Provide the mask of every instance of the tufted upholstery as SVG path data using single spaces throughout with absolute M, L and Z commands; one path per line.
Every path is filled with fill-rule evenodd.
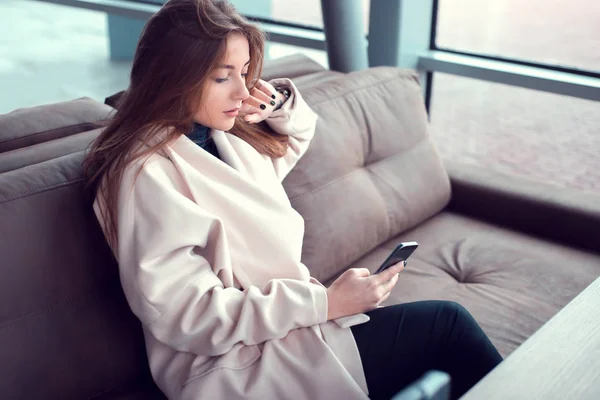
M 386 304 L 391 304 L 428 299 L 440 299 L 457 301 L 467 308 L 481 325 L 503 356 L 507 356 L 596 278 L 600 275 L 600 256 L 555 244 L 467 217 L 448 212 L 442 212 L 419 226 L 395 237 L 350 266 L 374 270 L 400 241 L 417 240 L 421 247 L 414 253 Z
M 309 87 L 301 93 L 319 116 L 316 135 L 307 153 L 284 181 L 284 186 L 293 205 L 305 218 L 306 232 L 303 248 L 303 261 L 317 279 L 326 280 L 366 253 L 399 233 L 416 225 L 441 210 L 448 202 L 450 195 L 449 181 L 427 130 L 426 117 L 420 90 L 414 72 L 384 67 L 354 73 L 329 80 L 322 84 Z
M 363 267 L 374 271 L 400 241 L 417 240 L 420 246 L 387 302 L 389 304 L 428 299 L 445 299 L 459 302 L 472 313 L 504 356 L 509 354 L 600 274 L 600 256 L 553 243 L 500 227 L 498 217 L 485 221 L 467 215 L 517 215 L 522 221 L 535 214 L 537 220 L 543 221 L 545 216 L 554 216 L 564 227 L 586 215 L 585 232 L 593 233 L 597 223 L 596 213 L 582 213 L 585 204 L 580 201 L 571 210 L 555 211 L 545 204 L 547 189 L 523 196 L 525 184 L 518 181 L 507 187 L 515 199 L 497 203 L 508 209 L 496 213 L 491 209 L 500 193 L 489 199 L 477 190 L 485 185 L 492 188 L 497 180 L 514 182 L 514 178 L 490 176 L 469 169 L 474 176 L 488 179 L 482 183 L 462 173 L 458 193 L 462 205 L 458 208 L 465 216 L 444 208 L 450 195 L 448 179 L 429 137 L 420 89 L 412 72 L 389 68 L 374 68 L 340 77 L 330 76 L 322 83 L 300 87 L 305 98 L 319 116 L 316 136 L 308 152 L 285 180 L 284 185 L 293 205 L 305 218 L 306 228 L 302 259 L 313 275 L 328 285 L 348 267 Z M 544 221 L 544 233 L 550 233 L 551 221 Z M 586 243 L 597 243 L 597 237 L 590 236 Z M 528 200 L 519 206 L 521 196 Z

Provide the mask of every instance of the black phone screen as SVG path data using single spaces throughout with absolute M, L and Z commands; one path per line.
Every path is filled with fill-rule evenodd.
M 404 242 L 399 244 L 396 248 L 378 269 L 375 273 L 379 273 L 392 266 L 402 261 L 406 262 L 412 253 L 416 250 L 418 246 L 418 242 Z

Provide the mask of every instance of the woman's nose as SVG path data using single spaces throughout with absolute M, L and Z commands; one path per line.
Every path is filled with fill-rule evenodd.
M 246 85 L 246 84 L 245 80 L 242 80 L 242 82 L 239 86 L 235 94 L 235 98 L 243 101 L 249 97 L 249 91 Z

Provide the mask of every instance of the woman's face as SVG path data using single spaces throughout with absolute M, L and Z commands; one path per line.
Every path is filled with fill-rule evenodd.
M 248 41 L 243 35 L 236 33 L 228 35 L 225 55 L 223 63 L 210 73 L 204 89 L 204 97 L 199 109 L 194 116 L 195 122 L 210 128 L 227 131 L 233 127 L 239 109 L 242 105 L 242 101 L 246 99 L 249 95 L 245 80 L 250 60 Z

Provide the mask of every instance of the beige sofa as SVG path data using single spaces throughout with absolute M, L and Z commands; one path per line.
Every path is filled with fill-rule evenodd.
M 456 300 L 468 308 L 504 356 L 509 354 L 600 274 L 600 198 L 488 172 L 450 160 L 442 160 L 429 134 L 421 91 L 415 73 L 394 68 L 376 68 L 346 75 L 328 71 L 303 56 L 296 56 L 268 63 L 263 78 L 291 77 L 319 117 L 317 132 L 308 152 L 283 183 L 293 206 L 305 217 L 306 227 L 303 260 L 315 277 L 327 284 L 349 267 L 377 268 L 399 241 L 415 240 L 421 243 L 387 303 L 432 299 Z M 130 312 L 120 287 L 117 266 L 105 243 L 84 193 L 80 164 L 86 148 L 99 132 L 88 122 L 108 118 L 114 109 L 87 98 L 69 102 L 20 110 L 0 116 L 0 271 L 0 360 L 0 392 L 3 398 L 47 398 L 142 399 L 163 398 L 149 376 L 139 322 Z M 106 100 L 118 107 L 118 95 Z

